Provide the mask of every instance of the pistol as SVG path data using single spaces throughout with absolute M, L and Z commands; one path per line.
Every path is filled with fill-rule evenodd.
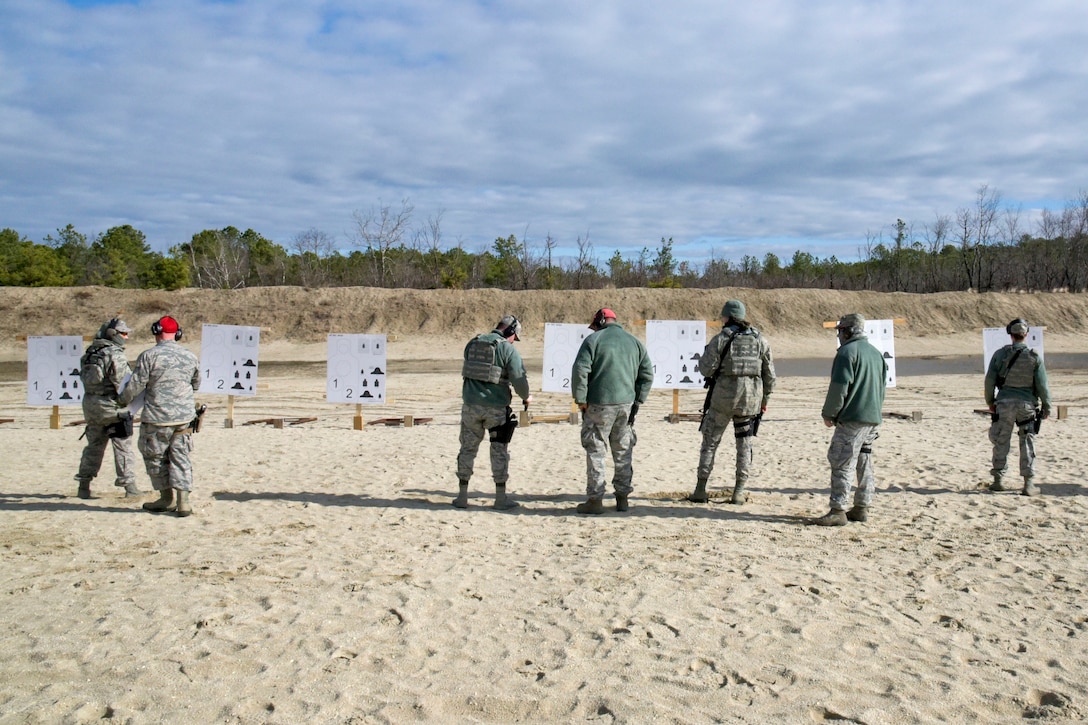
M 196 414 L 190 425 L 194 433 L 199 432 L 201 428 L 203 417 L 207 409 L 207 404 L 201 404 L 196 410 Z

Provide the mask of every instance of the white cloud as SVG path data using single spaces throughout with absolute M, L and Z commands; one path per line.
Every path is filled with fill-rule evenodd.
M 903 218 L 920 225 L 971 204 L 978 186 L 988 184 L 1030 214 L 1036 199 L 1069 199 L 1081 191 L 1088 161 L 1080 120 L 1086 99 L 1088 4 L 1055 0 L 948 3 L 875 0 L 730 4 L 715 1 L 498 3 L 463 0 L 399 2 L 150 0 L 76 7 L 52 0 L 8 0 L 0 11 L 0 223 L 36 240 L 69 223 L 88 234 L 131 222 L 161 250 L 209 227 L 251 227 L 283 244 L 304 229 L 319 228 L 343 240 L 354 210 L 411 199 L 419 220 L 444 208 L 444 237 L 474 250 L 510 233 L 541 240 L 549 233 L 567 247 L 588 233 L 601 257 L 675 238 L 677 255 L 698 258 L 709 252 L 706 239 L 726 240 L 713 254 L 730 258 L 791 243 L 821 255 L 852 256 L 860 239 Z

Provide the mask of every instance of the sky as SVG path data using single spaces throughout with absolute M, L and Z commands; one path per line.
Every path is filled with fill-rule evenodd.
M 506 0 L 4 0 L 0 5 L 0 225 L 38 242 L 69 224 L 90 237 L 123 223 L 144 231 L 152 248 L 163 252 L 205 229 L 251 228 L 287 248 L 306 230 L 321 230 L 347 251 L 357 240 L 357 218 L 410 203 L 415 227 L 438 218 L 442 245 L 480 251 L 510 234 L 536 248 L 550 235 L 560 253 L 573 253 L 580 240 L 599 261 L 673 240 L 674 255 L 697 263 L 773 252 L 787 260 L 798 249 L 823 257 L 856 258 L 865 238 L 888 239 L 899 218 L 919 237 L 939 218 L 972 206 L 985 185 L 1031 234 L 1042 208 L 1058 211 L 1088 188 L 1088 3 L 1081 0 L 732 0 Z

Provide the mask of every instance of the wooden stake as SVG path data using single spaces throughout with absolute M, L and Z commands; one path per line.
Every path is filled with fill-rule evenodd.
M 52 408 L 52 412 L 50 416 L 50 429 L 61 429 L 59 406 L 55 404 Z
M 227 417 L 224 422 L 225 428 L 234 428 L 234 408 L 235 396 L 231 395 L 228 395 Z
M 362 404 L 357 403 L 355 414 L 353 420 L 353 430 L 364 430 L 365 428 L 362 412 Z

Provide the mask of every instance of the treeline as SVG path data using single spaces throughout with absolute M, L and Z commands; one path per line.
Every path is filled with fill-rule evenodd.
M 70 225 L 38 244 L 9 229 L 0 230 L 0 286 L 98 286 L 176 290 L 187 287 L 223 289 L 284 285 L 312 287 L 355 286 L 420 289 L 497 287 L 512 290 L 624 287 L 722 288 L 809 288 L 922 293 L 948 291 L 1066 290 L 1079 293 L 1088 289 L 1088 192 L 1068 203 L 1061 212 L 1044 211 L 1033 234 L 1022 232 L 1017 211 L 1002 206 L 999 194 L 982 186 L 973 206 L 918 226 L 898 219 L 887 233 L 868 234 L 855 262 L 798 251 L 787 261 L 770 252 L 761 257 L 746 255 L 739 261 L 713 258 L 701 265 L 676 258 L 672 237 L 629 257 L 617 250 L 602 262 L 588 237 L 576 239 L 576 256 L 555 259 L 558 242 L 549 236 L 536 245 L 512 236 L 498 237 L 487 251 L 475 253 L 443 244 L 440 214 L 416 225 L 410 202 L 354 214 L 353 251 L 342 253 L 329 235 L 315 228 L 299 234 L 285 247 L 250 229 L 205 230 L 163 254 L 151 250 L 142 231 L 127 225 L 112 228 L 90 240 Z

